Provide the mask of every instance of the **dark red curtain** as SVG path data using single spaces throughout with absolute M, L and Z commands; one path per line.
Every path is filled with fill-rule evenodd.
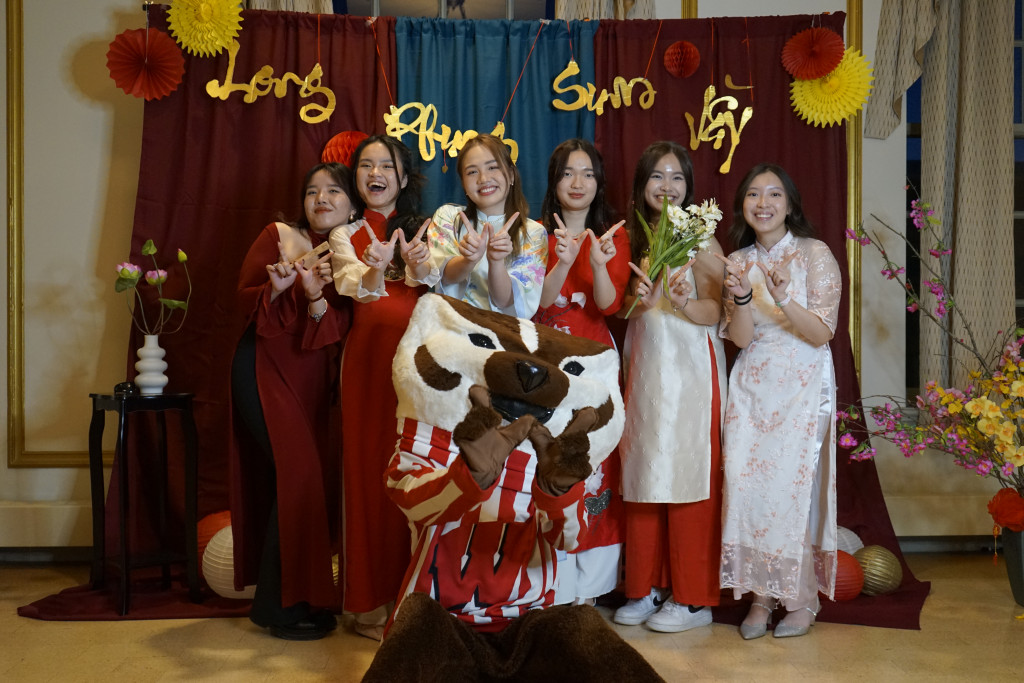
M 815 24 L 843 33 L 844 12 L 828 15 L 721 18 L 694 20 L 602 22 L 595 38 L 596 86 L 610 89 L 614 76 L 632 77 L 646 75 L 657 88 L 656 105 L 647 111 L 637 106 L 609 109 L 596 120 L 596 143 L 603 152 L 609 172 L 609 193 L 614 204 L 627 210 L 633 170 L 644 148 L 655 139 L 673 139 L 688 148 L 695 166 L 695 199 L 716 198 L 724 213 L 723 227 L 731 225 L 733 197 L 740 180 L 751 167 L 760 162 L 777 162 L 791 174 L 801 193 L 805 211 L 841 266 L 844 290 L 836 333 L 832 345 L 841 405 L 856 401 L 860 394 L 849 334 L 849 280 L 844 233 L 847 213 L 847 125 L 814 128 L 797 115 L 790 104 L 790 78 L 779 58 L 788 38 Z M 918 628 L 918 616 L 929 586 L 916 580 L 904 561 L 890 521 L 873 462 L 851 463 L 845 450 L 837 455 L 838 522 L 858 534 L 865 544 L 879 544 L 895 552 L 905 570 L 903 584 L 897 594 L 826 605 L 822 618 L 840 622 Z M 711 119 L 730 112 L 738 129 L 744 107 L 752 107 L 753 114 L 741 131 L 727 173 L 721 166 L 728 161 L 732 133 L 726 124 L 710 131 L 709 138 L 722 131 L 726 134 L 718 150 L 713 142 L 698 141 L 695 150 L 690 135 L 699 136 L 707 86 L 715 86 L 714 98 L 734 97 L 735 109 L 729 109 L 724 102 L 710 108 Z M 700 53 L 700 66 L 686 79 L 673 76 L 664 65 L 664 52 L 677 41 L 690 41 Z M 745 611 L 723 609 L 715 614 L 739 622 Z M 717 234 L 727 254 L 733 249 L 723 228 Z M 692 129 L 684 114 L 692 115 Z
M 364 18 L 279 12 L 244 11 L 232 83 L 246 87 L 261 68 L 270 66 L 276 79 L 291 71 L 302 81 L 320 59 L 324 73 L 322 84 L 334 91 L 337 107 L 328 121 L 310 125 L 299 118 L 303 105 L 327 103 L 325 95 L 300 96 L 300 84 L 289 83 L 282 98 L 272 91 L 247 104 L 239 90 L 222 101 L 207 94 L 207 82 L 224 83 L 229 59 L 227 50 L 215 57 L 198 58 L 185 52 L 185 79 L 170 96 L 146 103 L 131 261 L 145 265 L 139 252 L 146 239 L 154 239 L 162 267 L 171 264 L 168 296 L 184 299 L 183 273 L 173 257 L 177 248 L 185 250 L 194 290 L 184 327 L 179 333 L 160 336 L 167 355 L 168 392 L 194 392 L 200 451 L 199 516 L 228 508 L 226 446 L 231 423 L 227 404 L 231 359 L 244 322 L 235 305 L 238 272 L 248 248 L 263 227 L 283 213 L 288 220 L 298 218 L 301 211 L 301 182 L 306 171 L 320 160 L 321 151 L 332 136 L 347 129 L 381 134 L 395 81 L 394 18 L 382 17 L 371 25 Z M 139 494 L 147 476 L 144 460 L 133 485 L 132 542 L 137 549 L 148 544 L 150 509 Z M 166 8 L 153 6 L 151 24 L 166 31 Z M 134 377 L 134 352 L 142 337 L 133 329 L 127 377 Z M 171 476 L 172 500 L 180 501 L 180 476 Z M 117 531 L 108 516 L 108 549 L 116 542 Z M 130 447 L 141 449 L 149 446 L 142 432 Z

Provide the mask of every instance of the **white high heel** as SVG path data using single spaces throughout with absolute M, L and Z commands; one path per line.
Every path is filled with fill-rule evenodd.
M 778 603 L 772 598 L 768 598 L 761 596 L 757 596 L 752 603 L 752 607 L 757 606 L 767 611 L 766 617 L 764 623 L 754 624 L 740 623 L 740 633 L 744 640 L 750 640 L 762 637 L 766 634 L 768 623 L 771 621 L 772 613 Z
M 796 637 L 805 635 L 815 623 L 817 614 L 820 610 L 820 601 L 816 596 L 815 603 L 815 607 L 804 607 L 799 609 L 804 609 L 810 612 L 812 616 L 810 622 L 804 626 L 793 626 L 780 622 L 774 629 L 774 638 Z

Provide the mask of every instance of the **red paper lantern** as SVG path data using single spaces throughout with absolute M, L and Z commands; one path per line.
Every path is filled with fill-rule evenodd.
M 854 599 L 862 592 L 864 581 L 864 574 L 861 565 L 853 555 L 841 550 L 837 552 L 837 568 L 834 597 L 835 601 L 845 601 Z
M 667 48 L 663 57 L 665 68 L 674 76 L 678 78 L 685 78 L 691 76 L 696 70 L 700 63 L 700 53 L 696 46 L 688 41 L 677 41 Z
M 184 57 L 176 42 L 164 32 L 154 28 L 128 30 L 117 36 L 110 44 L 107 56 L 108 71 L 118 87 L 129 94 L 149 100 L 162 98 L 175 90 L 181 82 L 184 71 Z
M 200 562 L 200 574 L 203 555 L 208 544 L 212 537 L 223 528 L 230 526 L 231 522 L 230 511 L 219 511 L 206 516 L 198 522 L 197 527 L 198 552 L 197 556 Z
M 332 162 L 341 163 L 351 167 L 351 156 L 360 142 L 369 136 L 367 134 L 359 131 L 344 131 L 331 138 L 325 146 L 321 156 L 321 161 L 325 163 Z
M 833 71 L 843 59 L 845 47 L 842 37 L 832 30 L 820 27 L 803 30 L 788 40 L 782 51 L 782 63 L 786 70 L 797 80 L 812 80 L 824 77 Z

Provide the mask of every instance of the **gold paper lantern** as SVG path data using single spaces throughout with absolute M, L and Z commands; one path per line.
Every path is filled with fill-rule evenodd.
M 862 592 L 868 596 L 884 595 L 893 592 L 898 589 L 902 581 L 902 568 L 896 556 L 890 551 L 880 545 L 870 545 L 862 548 L 854 554 L 864 573 L 864 584 Z

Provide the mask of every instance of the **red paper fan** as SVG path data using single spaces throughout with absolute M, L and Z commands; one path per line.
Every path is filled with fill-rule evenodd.
M 698 48 L 692 43 L 688 41 L 677 41 L 667 48 L 663 57 L 663 61 L 666 68 L 672 75 L 678 78 L 685 78 L 691 76 L 696 70 L 700 63 L 700 54 Z
M 820 27 L 803 30 L 788 40 L 782 51 L 782 63 L 786 70 L 797 80 L 812 80 L 824 77 L 835 69 L 842 60 L 845 49 L 842 37 L 832 30 Z
M 184 71 L 184 57 L 176 42 L 167 34 L 155 28 L 128 30 L 117 36 L 110 45 L 107 55 L 107 67 L 116 85 L 127 93 L 147 100 L 158 99 L 172 93 L 181 82 Z
M 321 161 L 326 163 L 331 162 L 341 163 L 351 167 L 351 156 L 360 142 L 364 139 L 368 137 L 365 133 L 358 131 L 344 131 L 331 138 L 325 146 L 321 156 Z

